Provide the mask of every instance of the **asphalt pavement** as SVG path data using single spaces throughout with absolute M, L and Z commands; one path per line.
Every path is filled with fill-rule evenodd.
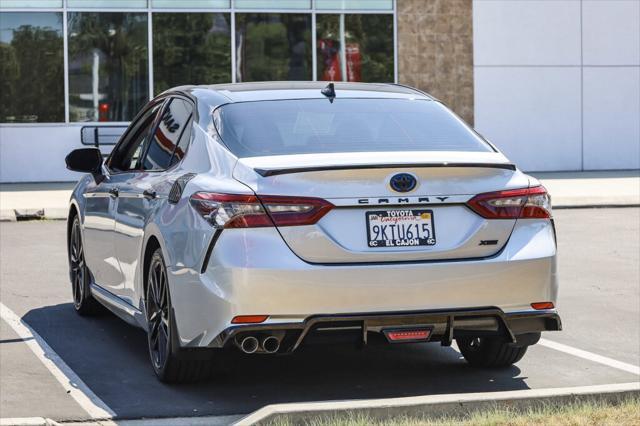
M 36 332 L 98 397 L 120 418 L 220 415 L 243 415 L 272 403 L 411 396 L 419 395 L 535 389 L 636 382 L 638 375 L 596 360 L 598 355 L 636 366 L 640 365 L 640 208 L 602 208 L 595 209 L 557 210 L 555 214 L 558 231 L 561 286 L 559 306 L 565 331 L 545 333 L 545 339 L 597 356 L 590 359 L 542 345 L 535 345 L 517 366 L 497 371 L 471 369 L 454 348 L 444 348 L 436 343 L 369 347 L 359 350 L 352 346 L 308 347 L 290 356 L 239 356 L 225 375 L 207 384 L 168 386 L 157 381 L 149 364 L 144 332 L 126 324 L 109 313 L 92 319 L 79 317 L 73 310 L 66 262 L 65 223 L 61 221 L 0 223 L 0 300 Z M 48 417 L 58 420 L 87 419 L 87 414 L 5 321 L 0 322 L 0 417 Z

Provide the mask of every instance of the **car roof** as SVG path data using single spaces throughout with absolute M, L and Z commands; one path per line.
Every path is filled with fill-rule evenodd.
M 228 103 L 258 101 L 297 99 L 327 99 L 321 92 L 330 82 L 292 82 L 285 81 L 281 82 L 259 82 L 182 86 L 171 89 L 166 92 L 186 92 L 212 106 L 216 106 Z M 431 96 L 417 89 L 398 84 L 382 83 L 364 83 L 334 82 L 336 98 L 390 98 L 435 100 Z

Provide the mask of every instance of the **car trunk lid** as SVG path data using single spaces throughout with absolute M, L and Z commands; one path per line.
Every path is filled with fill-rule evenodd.
M 467 207 L 465 203 L 476 194 L 498 190 L 528 187 L 528 179 L 499 153 L 421 152 L 405 153 L 312 154 L 242 158 L 234 170 L 234 177 L 247 185 L 259 196 L 271 195 L 317 197 L 331 202 L 335 207 L 314 225 L 279 226 L 278 230 L 293 252 L 307 262 L 332 264 L 463 259 L 485 257 L 495 254 L 505 245 L 516 220 L 486 220 Z M 390 180 L 398 173 L 407 174 L 416 179 L 416 187 L 409 192 L 398 192 L 391 187 Z

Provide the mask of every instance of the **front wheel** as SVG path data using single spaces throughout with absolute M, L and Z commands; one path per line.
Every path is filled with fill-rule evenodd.
M 157 249 L 152 256 L 148 270 L 146 290 L 146 304 L 148 331 L 148 347 L 152 365 L 157 376 L 162 382 L 171 383 L 181 383 L 205 380 L 210 378 L 214 370 L 213 360 L 208 357 L 204 359 L 191 359 L 184 356 L 180 357 L 178 346 L 175 342 L 176 336 L 175 320 L 171 306 L 171 301 L 168 283 L 166 266 L 160 249 Z
M 495 337 L 466 337 L 456 339 L 458 347 L 466 360 L 471 366 L 485 368 L 502 368 L 510 366 L 521 360 L 527 351 L 528 346 L 515 346 L 501 338 Z

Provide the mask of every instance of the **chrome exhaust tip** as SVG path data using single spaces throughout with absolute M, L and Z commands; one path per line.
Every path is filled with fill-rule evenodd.
M 249 354 L 255 353 L 258 349 L 259 345 L 258 339 L 252 336 L 247 336 L 242 339 L 239 344 L 240 349 L 244 352 L 244 353 Z
M 275 353 L 279 350 L 280 344 L 280 343 L 279 339 L 274 336 L 266 336 L 262 341 L 262 347 L 265 352 L 270 354 Z

